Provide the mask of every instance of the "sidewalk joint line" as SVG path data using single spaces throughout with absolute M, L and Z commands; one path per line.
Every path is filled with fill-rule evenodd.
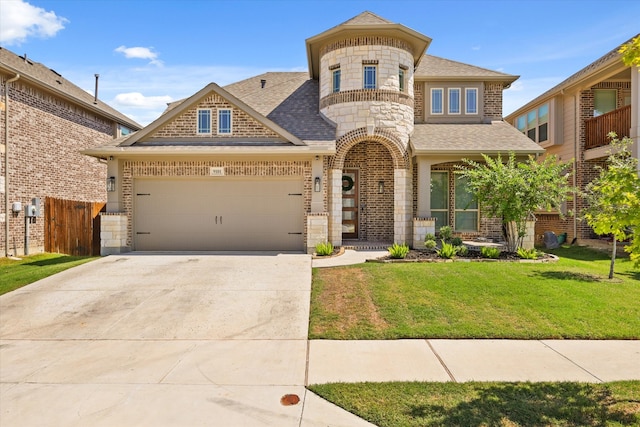
M 537 340 L 541 343 L 546 347 L 550 349 L 554 352 L 562 357 L 580 369 L 593 377 L 602 383 L 606 382 L 604 381 L 596 375 L 580 365 L 579 364 L 563 354 L 559 351 L 552 347 L 543 340 Z
M 428 339 L 425 340 L 425 341 L 437 359 L 452 381 L 456 383 L 458 382 L 451 371 L 449 369 L 444 362 L 444 361 L 432 345 Z

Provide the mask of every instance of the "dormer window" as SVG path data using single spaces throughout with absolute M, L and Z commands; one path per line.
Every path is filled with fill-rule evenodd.
M 197 134 L 211 134 L 211 109 L 197 109 Z
M 465 113 L 468 114 L 478 114 L 478 89 L 474 88 L 466 88 L 465 91 L 466 102 L 466 106 Z
M 364 65 L 363 70 L 363 89 L 377 89 L 377 65 Z
M 218 109 L 218 129 L 217 134 L 232 134 L 232 109 Z
M 448 110 L 449 114 L 460 114 L 460 94 L 461 96 L 460 88 L 451 88 L 448 90 L 449 96 L 449 102 L 448 104 L 449 108 Z
M 435 115 L 439 115 L 443 114 L 443 88 L 431 88 L 431 114 Z

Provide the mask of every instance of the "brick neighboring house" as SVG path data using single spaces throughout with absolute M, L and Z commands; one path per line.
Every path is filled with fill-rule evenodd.
M 44 252 L 45 226 L 43 212 L 48 198 L 53 198 L 92 202 L 106 202 L 107 195 L 105 185 L 107 167 L 102 161 L 82 155 L 81 150 L 109 142 L 119 135 L 138 130 L 141 126 L 67 80 L 55 71 L 24 56 L 19 56 L 0 46 L 0 64 L 1 96 L 0 123 L 2 168 L 0 172 L 0 191 L 3 204 L 0 210 L 1 243 L 4 255 L 22 255 L 25 251 L 25 212 L 13 212 L 13 202 L 20 202 L 23 209 L 35 198 L 41 198 L 41 217 L 30 225 L 28 253 Z M 5 187 L 7 170 L 9 192 Z M 6 84 L 18 74 L 18 79 Z M 5 128 L 8 114 L 9 129 Z M 8 110 L 6 100 L 8 86 Z
M 221 88 L 213 82 L 185 100 L 171 104 L 163 115 L 139 132 L 84 152 L 107 161 L 110 176 L 115 176 L 117 191 L 109 194 L 106 213 L 102 217 L 102 254 L 141 250 L 273 250 L 313 251 L 316 244 L 327 240 L 338 246 L 401 243 L 420 246 L 426 233 L 449 223 L 463 237 L 501 237 L 500 221 L 485 217 L 470 200 L 463 181 L 454 178 L 452 167 L 464 158 L 481 159 L 481 153 L 492 155 L 513 151 L 521 156 L 542 153 L 543 149 L 502 120 L 502 91 L 510 86 L 518 77 L 425 54 L 432 40 L 421 33 L 366 12 L 306 40 L 309 73 L 280 72 L 263 74 Z
M 609 150 L 609 141 L 606 134 L 614 130 L 619 137 L 628 136 L 636 142 L 632 145 L 633 156 L 640 159 L 640 72 L 638 67 L 625 67 L 618 52 L 619 46 L 608 53 L 510 114 L 504 119 L 546 150 L 545 155 L 556 155 L 563 161 L 573 160 L 574 176 L 574 185 L 582 191 L 599 173 L 595 166 L 604 166 Z M 580 220 L 586 202 L 578 196 L 574 201 L 570 201 L 560 209 L 576 214 L 562 218 L 559 211 L 549 213 L 541 212 L 537 214 L 536 234 L 539 240 L 544 232 L 567 233 L 569 240 L 583 241 L 597 237 L 585 221 Z

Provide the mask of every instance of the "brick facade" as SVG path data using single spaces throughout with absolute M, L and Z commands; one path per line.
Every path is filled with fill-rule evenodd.
M 484 86 L 484 116 L 491 120 L 502 120 L 503 104 L 503 97 L 502 92 L 504 88 L 502 83 L 490 83 L 486 82 Z
M 21 202 L 23 207 L 30 203 L 32 198 L 42 198 L 42 216 L 47 197 L 84 201 L 106 202 L 105 180 L 107 167 L 96 159 L 82 155 L 81 150 L 106 143 L 113 139 L 116 124 L 94 113 L 43 90 L 23 80 L 18 80 L 10 85 L 9 125 L 9 203 Z M 10 228 L 9 252 L 19 255 L 24 253 L 24 237 L 25 226 L 24 213 L 14 214 L 10 212 L 8 216 Z M 29 253 L 42 252 L 44 248 L 44 215 L 30 225 L 29 242 Z M 2 229 L 0 244 L 4 248 L 5 243 L 4 222 L 5 206 L 3 193 L 1 210 L 2 216 Z M 5 125 L 5 116 L 3 111 L 0 120 L 0 133 L 4 145 Z M 0 174 L 4 179 L 5 167 L 3 160 Z M 2 75 L 2 90 L 7 76 Z M 0 192 L 4 193 L 4 185 L 1 185 Z

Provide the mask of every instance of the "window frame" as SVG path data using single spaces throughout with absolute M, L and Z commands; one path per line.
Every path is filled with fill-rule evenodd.
M 364 64 L 363 67 L 363 89 L 368 90 L 377 90 L 377 65 L 373 64 Z M 373 83 L 369 82 L 367 77 L 368 75 L 367 70 L 372 71 L 373 75 Z
M 233 131 L 233 127 L 232 123 L 233 117 L 233 110 L 230 108 L 221 108 L 217 110 L 217 120 L 218 118 L 217 127 L 217 135 L 231 135 Z M 228 113 L 228 132 L 226 128 L 222 128 L 222 122 L 221 118 L 223 113 Z
M 212 110 L 208 108 L 197 108 L 196 133 L 198 135 L 212 135 Z M 206 118 L 207 122 L 206 125 L 206 129 L 203 125 L 203 116 L 206 112 Z
M 516 117 L 514 121 L 514 127 L 534 142 L 541 144 L 548 144 L 551 140 L 550 130 L 551 128 L 551 102 L 546 102 L 531 109 Z M 541 121 L 540 116 L 540 111 L 546 107 L 545 121 Z M 541 129 L 546 126 L 546 139 L 541 140 Z
M 431 170 L 430 195 L 430 207 L 431 216 L 435 218 L 434 212 L 443 213 L 446 219 L 439 227 L 436 220 L 436 230 L 439 230 L 440 227 L 449 225 L 449 217 L 450 199 L 449 176 L 449 171 L 445 171 L 437 170 L 438 171 Z M 444 175 L 445 208 L 433 208 L 433 178 L 434 174 L 440 174 Z
M 475 208 L 463 207 L 458 207 L 458 202 L 457 191 L 459 187 L 460 183 L 465 183 L 462 185 L 467 185 L 467 178 L 463 177 L 458 177 L 454 182 L 453 197 L 454 195 L 454 222 L 453 220 L 454 227 L 454 231 L 459 232 L 479 232 L 480 228 L 480 213 L 479 204 L 477 200 L 469 193 L 475 205 Z M 458 213 L 462 212 L 471 213 L 475 212 L 476 216 L 475 229 L 470 229 L 458 228 L 457 225 Z M 466 188 L 462 189 L 466 192 Z
M 406 90 L 405 74 L 405 70 L 401 67 L 400 67 L 398 72 L 399 86 L 399 91 L 401 92 L 405 92 Z
M 444 88 L 431 88 L 430 91 L 430 114 L 433 115 L 444 115 Z M 439 112 L 434 111 L 434 93 L 436 93 L 437 92 L 441 93 L 440 94 L 440 99 Z
M 465 114 L 468 115 L 478 115 L 478 88 L 465 88 Z M 474 100 L 473 111 L 470 111 L 469 106 L 469 95 L 470 93 L 474 93 Z
M 454 88 L 448 88 L 448 105 L 447 112 L 448 110 L 448 115 L 460 115 L 461 113 L 461 88 L 457 87 L 452 87 Z M 452 109 L 452 105 L 454 104 L 452 101 L 452 95 L 457 92 L 457 112 Z
M 339 68 L 332 70 L 332 93 L 336 93 L 340 92 L 341 80 L 341 72 L 340 68 Z

